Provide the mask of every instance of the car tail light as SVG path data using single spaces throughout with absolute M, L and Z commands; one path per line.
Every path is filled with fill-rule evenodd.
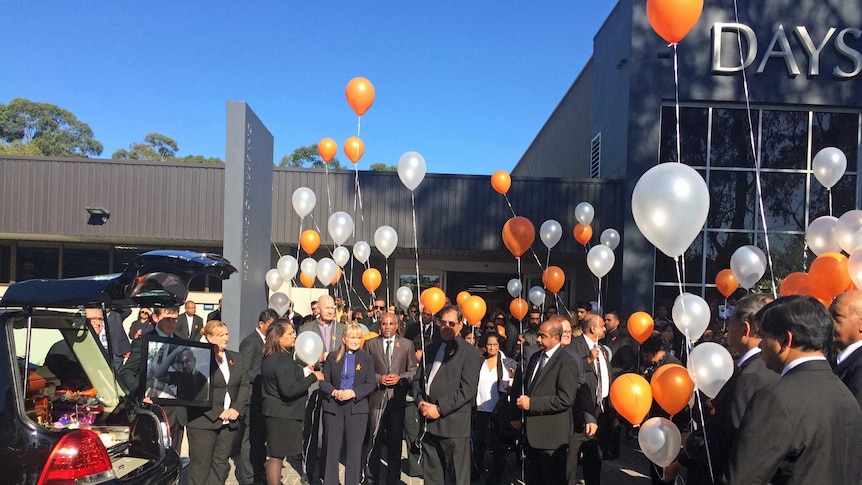
M 115 477 L 109 456 L 97 433 L 89 430 L 75 430 L 62 437 L 50 454 L 47 462 L 42 472 L 38 485 L 72 485 L 76 483 L 99 483 Z

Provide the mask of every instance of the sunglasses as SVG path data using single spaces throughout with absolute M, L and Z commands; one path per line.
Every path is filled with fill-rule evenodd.
M 380 306 L 374 305 L 373 307 L 374 309 L 383 310 L 387 307 L 383 306 Z
M 460 324 L 460 322 L 458 321 L 454 321 L 440 320 L 441 325 L 443 326 L 454 327 Z

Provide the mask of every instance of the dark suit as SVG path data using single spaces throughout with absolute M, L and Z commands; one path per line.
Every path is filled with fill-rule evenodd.
M 745 412 L 724 477 L 724 484 L 764 484 L 770 482 L 777 484 L 857 484 L 862 473 L 862 410 L 850 392 L 833 373 L 826 360 L 816 360 L 803 363 L 793 368 L 777 381 L 763 388 L 754 395 Z
M 597 424 L 596 413 L 596 389 L 591 389 L 587 381 L 587 373 L 583 358 L 570 346 L 563 348 L 572 358 L 578 368 L 578 385 L 574 402 L 571 409 L 572 415 L 573 429 L 569 441 L 566 468 L 567 482 L 571 485 L 577 484 L 577 474 L 579 458 L 583 444 L 588 440 L 595 440 L 586 435 L 586 424 Z
M 408 323 L 405 328 L 405 336 L 408 340 L 415 341 L 422 331 L 422 327 L 421 318 L 419 320 L 415 320 Z M 424 333 L 424 342 L 426 346 L 430 345 L 432 341 L 440 339 L 439 328 L 432 320 L 429 324 L 429 326 Z
M 186 313 L 183 313 L 178 316 L 177 323 L 175 330 L 176 335 L 183 338 L 194 341 L 198 341 L 201 339 L 204 322 L 201 317 L 197 315 L 193 315 L 192 318 L 191 329 L 189 325 L 187 315 Z
M 377 480 L 380 474 L 380 454 L 384 443 L 388 450 L 387 458 L 388 470 L 386 483 L 397 483 L 400 478 L 401 444 L 404 427 L 406 396 L 415 376 L 417 367 L 413 342 L 396 334 L 391 352 L 391 362 L 387 362 L 383 336 L 365 341 L 364 350 L 370 354 L 374 361 L 376 377 L 378 384 L 382 375 L 389 374 L 398 374 L 401 378 L 395 386 L 379 386 L 370 397 L 371 411 L 369 429 L 369 443 L 371 447 L 368 464 L 372 479 Z
M 130 354 L 131 346 L 123 325 L 123 321 L 131 312 L 131 310 L 115 310 L 111 309 L 107 314 L 106 326 L 109 339 L 112 362 L 113 370 L 118 371 L 124 362 L 126 354 Z
M 221 316 L 221 307 L 217 308 L 213 311 L 208 314 L 206 319 L 207 323 L 209 321 L 215 320 L 222 321 Z
M 373 358 L 362 350 L 358 350 L 353 354 L 355 361 L 352 368 L 346 371 L 354 373 L 353 384 L 348 389 L 353 389 L 355 396 L 352 400 L 338 401 L 331 395 L 333 391 L 342 389 L 342 380 L 345 376 L 345 362 L 349 359 L 346 352 L 341 361 L 337 361 L 338 353 L 333 352 L 328 355 L 323 368 L 324 380 L 319 383 L 322 398 L 325 424 L 324 431 L 327 436 L 327 455 L 324 485 L 339 485 L 338 466 L 343 444 L 345 448 L 345 484 L 358 484 L 361 476 L 361 462 L 362 446 L 368 423 L 369 406 L 368 397 L 377 386 Z
M 262 398 L 263 396 L 262 415 L 268 418 L 275 418 L 295 421 L 299 425 L 303 421 L 308 393 L 308 389 L 317 382 L 317 378 L 312 374 L 304 376 L 302 364 L 296 361 L 291 352 L 278 352 L 262 358 L 260 376 Z M 294 448 L 301 450 L 301 436 L 276 436 L 277 440 L 287 440 L 295 444 Z M 268 425 L 267 436 L 271 433 Z
M 203 484 L 208 485 L 225 484 L 230 467 L 229 459 L 236 433 L 239 428 L 239 418 L 224 425 L 219 416 L 224 410 L 225 396 L 230 395 L 230 408 L 242 413 L 246 408 L 246 404 L 250 394 L 250 385 L 243 367 L 243 359 L 239 353 L 225 350 L 224 357 L 228 362 L 229 378 L 226 382 L 218 365 L 211 370 L 211 382 L 213 393 L 213 405 L 211 409 L 191 407 L 187 409 L 189 421 L 187 427 L 190 461 L 188 475 L 190 485 Z
M 569 347 L 574 354 L 580 358 L 585 374 L 586 387 L 589 391 L 589 395 L 595 404 L 590 405 L 594 410 L 590 414 L 587 410 L 581 410 L 595 417 L 598 425 L 597 433 L 591 438 L 586 438 L 581 447 L 583 458 L 582 463 L 585 485 L 591 485 L 600 483 L 601 464 L 600 441 L 604 439 L 603 433 L 607 433 L 610 426 L 605 411 L 609 406 L 609 398 L 602 399 L 598 396 L 600 379 L 596 362 L 587 362 L 592 350 L 583 336 L 573 337 Z M 608 387 L 610 387 L 612 376 L 611 370 L 607 366 L 606 356 L 603 348 L 601 351 L 605 358 L 602 364 L 602 371 L 607 373 Z M 576 465 L 577 456 L 569 457 L 569 477 L 573 476 L 572 463 L 573 457 Z
M 862 408 L 862 348 L 858 348 L 839 364 L 834 367 L 834 372 L 839 378 L 849 389 Z
M 420 421 L 426 425 L 426 431 L 422 442 L 425 461 L 423 467 L 425 483 L 430 485 L 443 483 L 459 485 L 469 484 L 470 476 L 469 439 L 471 431 L 472 408 L 477 394 L 479 373 L 482 362 L 481 354 L 460 336 L 448 341 L 438 340 L 426 346 L 414 384 L 414 394 L 417 404 L 423 400 L 439 407 L 440 418 L 432 420 L 420 417 Z M 444 348 L 442 364 L 431 383 L 430 390 L 426 390 L 426 382 L 440 347 Z M 454 477 L 448 475 L 454 471 Z
M 144 322 L 141 322 L 140 319 L 137 319 L 131 323 L 130 328 L 128 333 L 129 339 L 133 341 L 140 337 L 144 334 L 150 332 L 155 328 L 153 322 L 148 319 Z M 141 334 L 135 337 L 139 330 Z
M 239 349 L 242 356 L 244 370 L 251 386 L 251 396 L 247 402 L 246 409 L 241 418 L 241 430 L 240 455 L 237 464 L 239 471 L 237 475 L 242 478 L 241 484 L 249 484 L 255 481 L 261 482 L 265 480 L 265 463 L 266 459 L 265 438 L 265 423 L 262 412 L 263 399 L 262 394 L 262 384 L 260 376 L 263 353 L 263 339 L 256 328 L 241 341 Z
M 610 350 L 610 370 L 612 379 L 624 373 L 637 371 L 639 357 L 637 350 L 637 342 L 631 338 L 626 329 L 619 325 L 614 331 L 606 333 L 600 341 L 601 344 L 607 346 Z M 603 423 L 606 429 L 602 431 L 600 444 L 603 455 L 606 459 L 620 457 L 620 443 L 622 428 L 618 414 L 614 408 L 612 402 L 608 399 L 603 416 Z
M 575 399 L 579 379 L 577 366 L 571 355 L 566 352 L 562 346 L 558 347 L 534 376 L 536 369 L 545 353 L 541 351 L 535 353 L 531 358 L 524 373 L 516 372 L 512 395 L 516 400 L 522 388 L 526 388 L 526 394 L 530 399 L 529 409 L 525 413 L 526 458 L 525 475 L 527 484 L 566 484 L 566 452 L 572 428 L 572 418 L 571 407 Z M 521 382 L 526 382 L 526 386 L 522 386 Z

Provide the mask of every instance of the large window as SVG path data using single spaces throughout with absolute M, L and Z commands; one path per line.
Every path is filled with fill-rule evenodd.
M 832 112 L 778 109 L 770 107 L 753 108 L 750 112 L 742 108 L 689 106 L 680 108 L 681 161 L 694 167 L 704 176 L 710 191 L 710 209 L 705 229 L 688 250 L 684 256 L 686 290 L 699 294 L 709 301 L 721 298 L 714 285 L 716 273 L 729 267 L 730 256 L 741 245 L 755 244 L 766 252 L 767 235 L 776 278 L 782 278 L 791 272 L 805 270 L 814 256 L 806 250 L 804 232 L 811 220 L 830 213 L 829 194 L 811 173 L 811 160 L 823 147 L 837 147 L 846 154 L 848 163 L 845 175 L 832 189 L 832 215 L 838 216 L 857 207 L 857 162 L 859 146 L 860 114 L 856 112 Z M 657 301 L 672 302 L 678 291 L 677 273 L 672 260 L 657 252 L 655 277 Z M 675 107 L 666 105 L 662 111 L 660 161 L 677 159 L 677 136 Z M 766 227 L 761 219 L 756 179 L 756 163 L 760 163 L 760 178 Z M 767 273 L 763 281 L 769 284 Z

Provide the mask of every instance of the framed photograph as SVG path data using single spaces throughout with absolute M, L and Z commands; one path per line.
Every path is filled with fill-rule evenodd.
M 154 331 L 145 335 L 143 345 L 142 368 L 140 372 L 140 397 L 150 397 L 155 404 L 181 406 L 212 407 L 213 393 L 211 379 L 211 372 L 215 367 L 215 347 L 211 344 L 158 336 Z

